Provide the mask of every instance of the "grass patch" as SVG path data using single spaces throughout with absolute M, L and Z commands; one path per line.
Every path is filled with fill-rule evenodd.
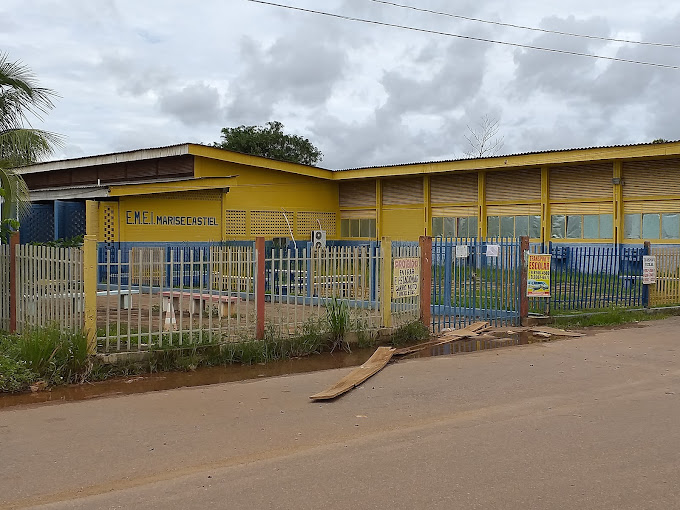
M 428 327 L 424 325 L 421 321 L 417 320 L 400 327 L 396 330 L 393 333 L 390 340 L 391 345 L 396 346 L 403 346 L 420 342 L 429 339 L 430 335 L 430 331 Z
M 663 319 L 672 315 L 666 312 L 650 313 L 640 310 L 630 310 L 618 307 L 615 307 L 603 312 L 592 313 L 581 315 L 555 317 L 555 325 L 564 328 L 568 328 L 598 326 L 612 326 L 650 320 Z

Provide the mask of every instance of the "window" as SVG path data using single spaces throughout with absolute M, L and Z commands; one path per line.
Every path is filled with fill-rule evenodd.
M 487 235 L 490 237 L 513 237 L 528 236 L 531 238 L 540 238 L 541 234 L 541 219 L 540 215 L 520 215 L 516 216 L 491 216 L 487 217 Z
M 341 237 L 346 238 L 376 238 L 376 219 L 341 219 Z
M 613 215 L 609 214 L 592 214 L 580 215 L 552 215 L 551 220 L 551 237 L 554 239 L 611 239 L 613 236 Z
M 473 216 L 467 217 L 432 217 L 432 236 L 455 237 L 477 237 L 477 217 Z
M 680 239 L 680 214 L 672 213 L 663 214 L 655 213 L 646 213 L 642 214 L 626 214 L 624 217 L 624 235 L 626 239 Z

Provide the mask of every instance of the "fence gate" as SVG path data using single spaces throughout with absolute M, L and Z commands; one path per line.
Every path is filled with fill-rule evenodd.
M 432 328 L 435 333 L 444 328 L 459 328 L 480 320 L 486 320 L 494 326 L 519 325 L 520 273 L 521 252 L 519 240 L 506 238 L 470 239 L 440 238 L 433 239 L 432 258 Z

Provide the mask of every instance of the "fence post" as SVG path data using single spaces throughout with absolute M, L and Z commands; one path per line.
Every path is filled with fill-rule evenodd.
M 17 313 L 18 309 L 17 280 L 17 258 L 16 254 L 17 248 L 20 242 L 20 233 L 18 231 L 12 233 L 10 240 L 10 270 L 9 274 L 10 284 L 10 322 L 9 327 L 10 333 L 15 333 L 17 329 Z
M 432 273 L 432 237 L 428 236 L 420 236 L 419 241 L 421 255 L 420 264 L 420 320 L 428 329 L 431 328 L 431 323 Z
M 643 284 L 642 287 L 642 306 L 645 308 L 649 308 L 651 286 L 648 283 L 647 285 Z M 643 256 L 647 256 L 651 254 L 651 241 L 644 241 Z M 643 275 L 644 273 L 644 262 L 643 264 Z
M 383 256 L 383 260 L 381 284 L 381 303 L 383 327 L 388 328 L 392 326 L 391 306 L 392 282 L 392 246 L 391 239 L 387 237 L 383 237 L 381 240 L 381 249 Z
M 520 243 L 521 270 L 520 275 L 520 322 L 523 326 L 527 324 L 529 312 L 529 304 L 527 292 L 528 260 L 529 247 L 529 236 L 520 236 Z
M 255 257 L 256 261 L 255 274 L 255 296 L 256 318 L 256 340 L 263 340 L 265 336 L 265 241 L 264 237 L 256 237 L 255 246 Z
M 83 241 L 83 287 L 85 310 L 85 321 L 84 328 L 88 341 L 88 354 L 96 354 L 96 345 L 97 327 L 96 323 L 97 313 L 97 242 L 99 227 L 98 203 L 95 201 L 86 201 L 86 234 Z

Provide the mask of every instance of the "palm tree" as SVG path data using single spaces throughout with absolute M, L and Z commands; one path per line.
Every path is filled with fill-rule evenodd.
M 38 86 L 31 71 L 19 61 L 9 62 L 7 54 L 0 52 L 0 194 L 7 206 L 2 208 L 3 231 L 8 227 L 8 221 L 14 221 L 30 208 L 28 189 L 23 179 L 13 168 L 37 162 L 52 154 L 55 147 L 60 143 L 61 137 L 51 132 L 33 128 L 30 123 L 30 116 L 42 120 L 41 116 L 53 108 L 52 98 L 57 95 L 51 90 Z

